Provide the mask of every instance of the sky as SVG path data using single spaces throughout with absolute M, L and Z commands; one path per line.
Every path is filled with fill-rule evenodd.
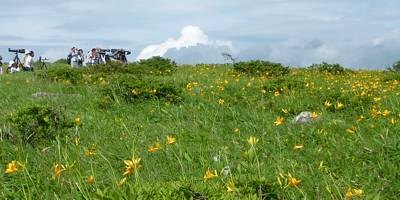
M 241 61 L 259 59 L 282 63 L 291 66 L 306 66 L 320 62 L 337 63 L 353 68 L 383 69 L 400 59 L 400 1 L 396 0 L 256 0 L 249 1 L 241 0 L 204 0 L 200 1 L 188 0 L 115 0 L 111 1 L 95 0 L 38 0 L 34 1 L 22 0 L 1 0 L 0 11 L 0 53 L 5 61 L 13 55 L 6 50 L 10 48 L 23 48 L 35 50 L 36 56 L 47 57 L 54 61 L 67 56 L 70 47 L 75 46 L 88 50 L 94 47 L 109 48 L 124 48 L 134 52 L 127 58 L 132 61 L 158 55 L 177 59 L 178 63 L 215 63 L 224 62 L 221 52 L 229 52 Z

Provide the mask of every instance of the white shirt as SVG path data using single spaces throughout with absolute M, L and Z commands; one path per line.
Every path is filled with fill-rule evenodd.
M 32 66 L 33 60 L 32 56 L 28 55 L 27 55 L 24 60 L 24 67 L 26 67 L 31 68 Z

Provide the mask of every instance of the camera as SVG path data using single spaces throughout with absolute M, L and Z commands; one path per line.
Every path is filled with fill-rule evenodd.
M 112 51 L 109 49 L 98 49 L 99 53 L 102 54 L 107 54 L 105 53 Z
M 13 49 L 9 48 L 8 50 L 9 52 L 18 53 L 24 54 L 25 53 L 25 49 Z
M 130 55 L 131 53 L 132 52 L 122 49 L 111 49 L 111 53 L 114 54 L 119 54 Z

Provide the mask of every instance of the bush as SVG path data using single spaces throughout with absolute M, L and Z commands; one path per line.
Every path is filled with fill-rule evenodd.
M 148 75 L 169 75 L 176 71 L 177 66 L 175 62 L 174 62 L 169 59 L 158 57 L 154 57 L 149 59 L 125 65 L 117 62 L 110 62 L 106 64 L 92 65 L 87 67 L 79 68 L 71 68 L 70 66 L 66 65 L 59 64 L 54 67 L 50 67 L 50 69 L 45 71 L 41 71 L 38 75 L 42 78 L 54 81 L 65 81 L 73 84 L 84 83 L 82 82 L 91 83 L 96 83 L 100 77 L 102 78 L 115 75 L 116 74 L 128 74 L 141 76 Z
M 38 75 L 42 78 L 47 79 L 54 81 L 66 81 L 73 84 L 76 84 L 81 82 L 83 78 L 83 69 L 81 68 L 61 67 L 55 67 L 51 68 L 47 69 L 49 70 L 43 71 Z
M 131 75 L 123 74 L 125 75 L 119 75 L 112 78 L 112 84 L 108 85 L 102 92 L 104 96 L 112 99 L 117 101 L 122 100 L 126 102 L 132 102 L 153 99 L 157 99 L 175 103 L 179 102 L 182 100 L 181 96 L 182 90 L 175 86 L 172 82 L 164 81 L 159 79 L 155 79 L 151 77 L 142 77 Z
M 67 59 L 60 59 L 56 61 L 51 64 L 60 65 L 69 65 L 67 61 Z
M 400 73 L 400 60 L 399 60 L 393 64 L 389 69 L 388 67 L 388 70 L 393 72 Z
M 139 62 L 133 63 L 128 65 L 127 68 L 126 72 L 132 74 L 139 74 L 158 75 L 168 75 L 177 70 L 177 64 L 169 59 L 157 56 L 146 60 L 140 60 Z
M 65 135 L 68 128 L 74 127 L 74 123 L 73 120 L 67 120 L 67 119 L 63 111 L 54 109 L 54 108 L 43 106 L 31 106 L 20 111 L 14 116 L 9 117 L 8 120 L 11 124 L 12 131 L 15 139 L 25 144 L 29 144 L 33 146 L 46 143 L 56 139 L 57 136 L 61 136 Z
M 240 62 L 234 64 L 234 69 L 239 72 L 242 73 L 253 75 L 258 75 L 277 76 L 281 76 L 289 73 L 289 71 L 288 67 L 281 66 L 283 65 L 279 63 L 275 63 L 267 61 L 255 60 L 256 61 Z
M 346 69 L 339 64 L 329 64 L 324 62 L 321 64 L 313 64 L 307 68 L 314 70 L 317 70 L 321 72 L 325 72 L 333 74 L 342 74 L 346 72 L 347 71 L 351 71 L 348 69 Z

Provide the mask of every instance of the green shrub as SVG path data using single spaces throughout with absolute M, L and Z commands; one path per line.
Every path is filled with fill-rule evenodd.
M 289 73 L 289 71 L 288 67 L 284 67 L 283 65 L 279 63 L 275 63 L 267 61 L 255 60 L 256 61 L 239 62 L 234 64 L 234 69 L 238 72 L 253 75 L 257 75 L 276 76 L 280 76 L 285 75 Z
M 325 72 L 333 74 L 342 74 L 346 72 L 350 71 L 352 70 L 346 69 L 339 64 L 329 64 L 325 62 L 321 63 L 323 64 L 313 64 L 307 68 L 314 70 L 317 70 L 321 72 Z
M 73 84 L 76 84 L 81 82 L 83 78 L 83 75 L 84 69 L 80 68 L 75 68 L 67 67 L 63 66 L 65 67 L 53 67 L 39 73 L 39 76 L 42 78 L 54 81 L 66 81 Z
M 55 64 L 46 71 L 40 71 L 38 74 L 41 78 L 54 81 L 59 81 L 66 82 L 74 84 L 83 83 L 89 83 L 94 84 L 98 82 L 100 78 L 104 79 L 112 76 L 116 74 L 128 74 L 141 76 L 148 75 L 169 75 L 176 71 L 177 67 L 176 63 L 168 59 L 159 57 L 154 57 L 149 59 L 136 62 L 128 64 L 123 64 L 116 62 L 110 62 L 106 64 L 94 65 L 89 66 L 80 68 L 71 68 L 70 66 L 62 64 Z
M 60 65 L 68 65 L 69 67 L 68 61 L 67 63 L 67 59 L 60 59 L 56 61 L 51 64 Z
M 34 146 L 38 144 L 44 144 L 56 139 L 57 136 L 61 136 L 65 135 L 67 129 L 75 126 L 73 120 L 68 120 L 63 111 L 55 109 L 51 107 L 41 106 L 37 106 L 35 105 L 21 110 L 14 116 L 9 117 L 8 120 L 11 124 L 12 132 L 14 136 L 14 140 L 20 141 L 20 142 Z
M 108 85 L 102 92 L 103 95 L 117 101 L 121 100 L 127 102 L 132 102 L 153 99 L 157 99 L 175 103 L 179 102 L 182 100 L 181 96 L 182 90 L 178 88 L 175 84 L 171 82 L 153 78 L 148 76 L 141 77 L 127 74 L 115 76 L 111 79 L 111 84 Z
M 400 73 L 400 60 L 398 60 L 398 61 L 394 63 L 391 67 L 388 68 L 388 70 L 393 72 Z
M 133 74 L 138 74 L 157 75 L 168 75 L 177 70 L 177 64 L 169 59 L 157 56 L 146 60 L 141 60 L 138 62 L 133 63 L 127 65 L 126 73 Z

